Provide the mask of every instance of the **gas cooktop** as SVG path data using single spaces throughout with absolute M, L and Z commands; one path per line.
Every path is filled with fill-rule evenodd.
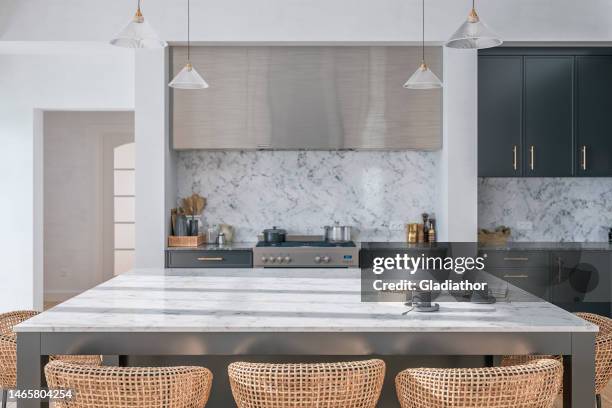
M 288 241 L 277 243 L 269 243 L 262 241 L 257 243 L 256 247 L 277 247 L 288 248 L 311 247 L 321 247 L 325 248 L 342 247 L 356 247 L 356 245 L 353 241 L 345 242 L 316 241 Z
M 253 263 L 255 267 L 278 268 L 335 268 L 358 267 L 359 259 L 359 250 L 357 246 L 353 241 L 345 242 L 334 242 L 317 239 L 290 239 L 277 243 L 270 243 L 263 241 L 259 241 L 253 250 Z

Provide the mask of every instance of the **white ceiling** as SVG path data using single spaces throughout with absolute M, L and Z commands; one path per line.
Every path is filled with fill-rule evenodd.
M 196 41 L 292 41 L 296 42 L 331 41 L 384 41 L 388 42 L 420 40 L 420 0 L 192 0 L 192 38 Z M 125 24 L 134 11 L 136 0 L 1 0 L 0 41 L 105 41 Z M 612 0 L 486 0 L 478 2 L 477 6 L 482 18 L 507 41 L 612 41 Z M 185 38 L 186 0 L 143 0 L 143 12 L 165 40 L 182 42 Z M 469 0 L 426 0 L 428 40 L 443 42 L 466 16 L 470 5 Z

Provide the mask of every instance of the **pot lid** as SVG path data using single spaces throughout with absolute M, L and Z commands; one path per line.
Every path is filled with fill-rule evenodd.
M 272 233 L 273 234 L 286 234 L 286 230 L 282 229 L 279 229 L 275 226 L 274 225 L 272 229 L 266 229 L 263 231 L 265 235 L 266 234 Z

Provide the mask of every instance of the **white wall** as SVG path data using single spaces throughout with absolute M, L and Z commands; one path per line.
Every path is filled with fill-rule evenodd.
M 43 221 L 44 251 L 44 300 L 54 302 L 63 301 L 96 285 L 114 276 L 114 222 L 113 201 L 114 147 L 134 142 L 134 124 L 132 112 L 102 112 L 48 111 L 44 113 L 44 136 L 43 140 L 44 158 L 44 217 Z
M 440 172 L 438 183 L 440 194 L 438 217 L 439 237 L 440 241 L 462 242 L 476 242 L 477 237 L 477 55 L 476 51 L 467 51 L 444 48 L 443 140 L 443 147 L 440 153 Z
M 133 109 L 134 103 L 133 79 L 134 65 L 132 52 L 94 44 L 77 44 L 67 45 L 48 43 L 40 44 L 8 44 L 0 42 L 0 167 L 0 185 L 3 192 L 0 196 L 0 212 L 3 216 L 4 237 L 0 241 L 0 256 L 3 260 L 0 276 L 2 291 L 0 298 L 0 312 L 11 309 L 41 307 L 42 295 L 42 276 L 38 276 L 38 286 L 34 287 L 34 221 L 32 215 L 34 211 L 34 157 L 35 109 L 88 110 Z M 39 201 L 37 207 L 38 212 L 42 208 Z
M 192 39 L 206 41 L 411 41 L 420 38 L 420 2 L 415 0 L 200 0 L 192 2 Z M 477 2 L 482 18 L 507 41 L 612 41 L 612 2 L 608 0 L 489 0 Z M 116 0 L 27 0 L 3 0 L 0 21 L 0 40 L 97 41 L 108 39 L 124 25 L 133 13 L 136 1 Z M 143 0 L 144 15 L 167 41 L 185 41 L 186 0 Z M 445 41 L 466 16 L 470 5 L 470 0 L 428 0 L 427 5 L 427 38 L 433 41 Z
M 142 50 L 136 51 L 136 68 L 137 74 L 135 83 L 136 95 L 135 124 L 136 158 L 136 240 L 135 267 L 163 267 L 169 220 L 169 209 L 176 206 L 174 202 L 176 195 L 174 169 L 175 165 L 174 160 L 175 154 L 170 147 L 168 115 L 168 71 L 169 67 L 168 49 L 150 51 Z

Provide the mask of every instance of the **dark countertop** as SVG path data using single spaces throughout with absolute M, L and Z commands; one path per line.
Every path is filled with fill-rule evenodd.
M 421 250 L 440 249 L 444 249 L 448 248 L 448 243 L 418 243 L 396 242 L 361 242 L 360 246 L 362 249 L 371 250 Z
M 479 245 L 478 248 L 482 250 L 497 251 L 600 251 L 612 251 L 612 244 L 605 242 L 589 242 L 585 243 L 575 242 L 509 242 L 502 245 Z M 427 250 L 444 249 L 448 248 L 448 243 L 444 242 L 430 244 L 426 243 L 386 242 L 357 242 L 358 247 L 368 250 Z M 241 242 L 239 243 L 232 243 L 222 246 L 214 244 L 205 244 L 198 247 L 166 247 L 170 251 L 183 251 L 206 250 L 210 251 L 221 250 L 252 250 L 256 244 L 255 242 Z
M 510 251 L 514 250 L 527 251 L 612 251 L 612 244 L 605 242 L 587 242 L 583 243 L 579 242 L 509 242 L 502 245 L 485 245 L 479 244 L 478 248 L 482 250 L 499 251 Z M 372 250 L 422 250 L 443 249 L 448 248 L 449 243 L 443 242 L 431 244 L 427 243 L 386 242 L 361 242 L 361 248 Z M 456 245 L 470 245 L 470 243 L 450 243 Z
M 169 251 L 192 251 L 196 250 L 217 251 L 245 250 L 252 250 L 256 243 L 240 242 L 235 243 L 231 243 L 221 246 L 214 244 L 204 244 L 197 247 L 167 247 L 166 249 Z
M 514 250 L 529 251 L 612 251 L 612 244 L 605 242 L 587 242 L 583 243 L 579 242 L 509 242 L 502 245 L 479 245 L 479 249 L 495 251 L 510 251 Z

